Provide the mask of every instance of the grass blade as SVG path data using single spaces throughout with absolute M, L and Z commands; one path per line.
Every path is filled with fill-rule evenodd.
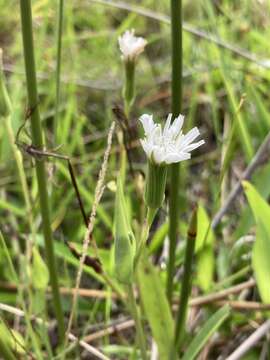
M 182 360 L 191 360 L 195 359 L 198 354 L 203 347 L 210 338 L 217 330 L 228 317 L 230 314 L 230 306 L 226 305 L 220 309 L 210 317 L 210 319 L 206 322 L 190 344 Z

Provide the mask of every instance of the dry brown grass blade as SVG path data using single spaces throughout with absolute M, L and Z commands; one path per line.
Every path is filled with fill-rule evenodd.
M 116 325 L 110 326 L 106 328 L 93 333 L 88 335 L 84 337 L 84 341 L 88 343 L 103 337 L 115 333 L 122 331 L 134 326 L 134 320 L 126 320 L 128 321 L 124 321 L 121 323 Z
M 69 334 L 71 328 L 74 315 L 77 302 L 79 288 L 82 274 L 83 270 L 83 266 L 86 258 L 89 245 L 95 221 L 97 208 L 102 196 L 104 189 L 104 183 L 108 162 L 110 152 L 111 148 L 113 135 L 115 127 L 115 122 L 113 122 L 110 128 L 108 135 L 107 146 L 106 150 L 104 154 L 103 162 L 100 170 L 97 185 L 95 191 L 95 195 L 89 220 L 83 243 L 83 247 L 78 270 L 76 280 L 75 290 L 73 296 L 71 310 L 67 328 L 66 334 Z M 97 250 L 97 246 L 93 240 L 93 245 L 96 253 L 96 257 L 98 257 Z

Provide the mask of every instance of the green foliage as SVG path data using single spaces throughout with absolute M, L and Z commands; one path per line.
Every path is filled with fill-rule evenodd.
M 203 347 L 211 337 L 228 317 L 230 314 L 230 306 L 226 305 L 220 309 L 211 316 L 203 325 L 192 341 L 189 345 L 182 359 L 183 360 L 191 360 L 195 359 L 198 354 Z
M 4 118 L 8 117 L 11 113 L 11 104 L 8 92 L 6 86 L 5 82 L 6 82 L 3 70 L 2 55 L 2 50 L 0 47 L 0 118 L 1 120 Z
M 255 274 L 260 295 L 264 303 L 270 303 L 270 289 L 269 285 L 270 279 L 270 267 L 269 263 L 270 243 L 270 225 L 269 221 L 270 213 L 270 207 L 251 184 L 245 181 L 243 184 L 247 198 L 251 207 L 256 221 L 257 227 L 256 239 L 255 243 L 253 247 L 252 258 L 252 264 Z
M 117 219 L 121 235 L 114 246 L 116 218 L 115 189 L 106 185 L 115 181 L 119 172 L 119 149 L 118 136 L 114 137 L 105 183 L 105 191 L 97 210 L 93 235 L 87 255 L 94 258 L 93 242 L 97 244 L 99 257 L 108 280 L 89 266 L 84 266 L 81 286 L 89 290 L 105 290 L 105 298 L 80 298 L 75 316 L 78 333 L 81 337 L 89 331 L 89 324 L 100 327 L 104 322 L 109 325 L 127 315 L 126 302 L 115 298 L 114 289 L 123 292 L 122 280 L 129 283 L 133 273 L 133 264 L 135 243 L 131 228 L 140 240 L 144 220 L 143 197 L 146 169 L 145 158 L 139 146 L 140 130 L 137 119 L 144 113 L 153 113 L 164 119 L 170 110 L 171 42 L 171 30 L 169 24 L 170 2 L 149 0 L 124 2 L 112 1 L 65 1 L 59 109 L 59 139 L 54 143 L 56 42 L 57 0 L 32 1 L 39 103 L 46 150 L 71 156 L 86 213 L 90 214 L 99 171 L 103 157 L 109 125 L 115 117 L 111 109 L 116 106 L 123 107 L 121 96 L 124 80 L 124 68 L 118 48 L 117 37 L 127 29 L 134 28 L 139 35 L 147 38 L 148 46 L 136 65 L 136 98 L 129 118 L 130 132 L 127 137 L 133 173 L 127 163 L 120 210 L 125 215 Z M 253 185 L 245 184 L 249 205 L 237 196 L 232 207 L 214 233 L 210 228 L 210 220 L 223 202 L 269 131 L 270 119 L 269 93 L 270 81 L 268 45 L 270 36 L 269 5 L 267 1 L 210 1 L 183 1 L 183 18 L 185 22 L 183 53 L 183 112 L 186 117 L 184 132 L 197 125 L 207 144 L 180 166 L 178 243 L 175 256 L 177 268 L 172 290 L 174 295 L 179 292 L 186 243 L 185 238 L 190 204 L 202 199 L 198 211 L 198 230 L 192 296 L 218 291 L 240 283 L 255 275 L 259 292 L 250 289 L 250 296 L 246 300 L 269 302 L 269 267 L 267 261 L 269 251 L 269 219 L 270 165 L 266 163 L 257 169 L 251 180 Z M 25 318 L 21 318 L 18 330 L 25 340 L 22 344 L 38 359 L 53 356 L 47 326 L 32 323 L 33 316 L 39 316 L 51 324 L 55 320 L 52 309 L 51 293 L 47 292 L 47 270 L 43 260 L 44 246 L 38 202 L 37 181 L 34 176 L 33 157 L 23 150 L 20 155 L 22 173 L 18 173 L 13 151 L 14 143 L 3 123 L 0 132 L 1 163 L 0 170 L 0 238 L 1 302 L 25 310 Z M 148 341 L 150 331 L 158 345 L 160 353 L 165 359 L 173 333 L 173 320 L 164 293 L 166 273 L 169 218 L 168 213 L 168 197 L 171 189 L 167 186 L 165 200 L 155 219 L 147 242 L 149 258 L 146 267 L 150 274 L 142 272 L 144 264 L 139 270 L 140 294 L 136 305 L 142 304 L 142 322 Z M 79 260 L 70 252 L 65 240 L 81 253 L 85 230 L 65 161 L 46 157 L 46 175 L 48 182 L 51 222 L 60 286 L 74 288 Z M 14 137 L 20 125 L 25 122 L 19 140 L 31 145 L 29 114 L 24 71 L 18 0 L 0 0 L 0 41 L 3 52 L 5 80 L 13 107 L 10 122 Z M 224 345 L 234 342 L 234 334 L 241 331 L 244 338 L 253 328 L 248 325 L 269 315 L 262 312 L 248 312 L 248 321 L 245 311 L 239 321 L 237 310 L 233 309 L 229 321 L 210 323 L 217 314 L 212 306 L 206 310 L 203 306 L 198 308 L 204 320 L 197 324 L 191 344 L 184 338 L 185 357 L 196 358 L 214 332 L 220 331 Z M 96 340 L 96 345 L 108 356 L 123 359 L 140 357 L 139 350 L 134 348 L 135 332 L 134 328 Z M 73 296 L 62 293 L 61 297 L 67 318 Z M 15 315 L 0 311 L 5 324 L 12 329 Z M 67 346 L 67 358 L 78 359 L 81 348 L 71 350 Z M 7 328 L 2 340 L 13 351 L 10 332 Z M 260 344 L 245 358 L 260 357 L 261 348 Z M 213 343 L 213 357 L 218 357 L 222 347 Z M 255 243 L 246 240 L 246 235 L 252 236 L 255 229 L 256 233 Z M 29 286 L 29 273 L 33 273 L 33 286 Z M 33 252 L 28 252 L 30 243 L 34 245 Z M 238 294 L 233 294 L 230 299 L 238 300 Z M 117 131 L 125 125 L 121 119 Z M 22 184 L 22 174 L 27 187 Z M 221 192 L 221 178 L 224 186 Z
M 138 272 L 140 292 L 144 311 L 150 326 L 154 338 L 158 346 L 160 359 L 163 360 L 167 359 L 169 352 L 170 354 L 173 338 L 174 330 L 173 321 L 167 299 L 166 298 L 164 287 L 160 281 L 159 275 L 157 271 L 144 254 L 138 268 Z
M 9 329 L 5 323 L 1 320 L 0 321 L 0 354 L 2 351 L 3 357 L 4 355 L 5 360 L 16 359 L 12 352 L 15 352 L 22 355 L 25 355 L 25 342 L 22 336 L 16 331 L 12 329 Z
M 128 284 L 132 283 L 133 279 L 134 257 L 135 257 L 136 245 L 135 238 L 130 225 L 123 190 L 121 178 L 119 175 L 117 183 L 117 187 L 115 209 L 115 274 L 118 280 L 124 284 Z
M 164 197 L 166 184 L 167 174 L 167 166 L 159 165 L 151 162 L 153 161 L 148 160 L 148 165 L 146 182 L 145 189 L 145 201 L 147 206 L 152 209 L 159 209 L 164 201 Z
M 205 291 L 209 290 L 209 289 L 213 283 L 213 278 L 215 265 L 214 246 L 214 234 L 211 228 L 210 221 L 206 212 L 204 208 L 200 205 L 198 208 L 197 219 L 197 228 L 196 249 L 195 249 L 197 256 L 197 281 L 202 290 Z
M 32 261 L 31 276 L 33 287 L 38 290 L 46 290 L 47 287 L 49 282 L 49 273 L 46 265 L 39 252 L 37 247 L 32 248 Z

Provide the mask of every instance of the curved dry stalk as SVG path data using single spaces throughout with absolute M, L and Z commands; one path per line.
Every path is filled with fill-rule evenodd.
M 269 332 L 270 328 L 270 320 L 265 321 L 260 327 L 239 346 L 232 354 L 228 356 L 226 360 L 238 360 L 242 358 L 250 349 L 256 345 L 259 340 Z
M 107 169 L 108 161 L 112 143 L 112 139 L 115 127 L 115 122 L 113 122 L 111 126 L 109 131 L 106 150 L 104 154 L 103 162 L 100 170 L 97 185 L 95 191 L 95 195 L 89 220 L 83 243 L 82 254 L 80 258 L 79 268 L 77 273 L 76 282 L 75 288 L 73 296 L 71 310 L 70 314 L 66 334 L 66 338 L 70 331 L 74 315 L 77 302 L 78 295 L 83 268 L 84 263 L 86 259 L 87 253 L 93 230 L 96 214 L 97 208 L 102 196 L 104 189 L 104 182 Z M 93 240 L 93 244 L 96 255 L 98 251 L 96 243 Z
M 269 132 L 262 143 L 251 161 L 243 173 L 243 174 L 237 183 L 231 191 L 223 205 L 215 215 L 212 221 L 211 227 L 214 229 L 217 227 L 223 217 L 227 212 L 231 206 L 237 196 L 238 196 L 242 189 L 242 180 L 249 180 L 254 172 L 257 168 L 263 161 L 263 159 L 269 157 L 270 147 L 270 132 Z
M 84 336 L 84 341 L 88 343 L 108 335 L 110 335 L 116 332 L 118 333 L 119 332 L 130 328 L 134 326 L 135 324 L 134 320 L 132 318 L 131 320 L 127 320 L 118 324 L 114 325 L 110 325 L 109 327 L 103 329 L 90 334 L 85 337 Z

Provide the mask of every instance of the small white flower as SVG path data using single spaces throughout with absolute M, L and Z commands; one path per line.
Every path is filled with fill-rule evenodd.
M 192 128 L 185 136 L 182 132 L 182 128 L 184 121 L 184 115 L 179 115 L 171 125 L 172 114 L 169 114 L 163 130 L 160 124 L 154 123 L 152 115 L 143 114 L 139 119 L 143 126 L 145 133 L 145 138 L 141 142 L 143 148 L 148 158 L 153 162 L 157 164 L 168 164 L 180 162 L 191 158 L 190 152 L 205 143 L 205 141 L 201 140 L 197 142 L 193 142 L 200 134 L 198 127 Z
M 143 52 L 147 42 L 144 38 L 140 37 L 137 37 L 134 35 L 135 31 L 134 29 L 126 31 L 122 36 L 119 36 L 118 40 L 120 49 L 122 53 L 122 58 L 125 60 L 129 60 L 134 61 L 137 57 L 139 54 Z

